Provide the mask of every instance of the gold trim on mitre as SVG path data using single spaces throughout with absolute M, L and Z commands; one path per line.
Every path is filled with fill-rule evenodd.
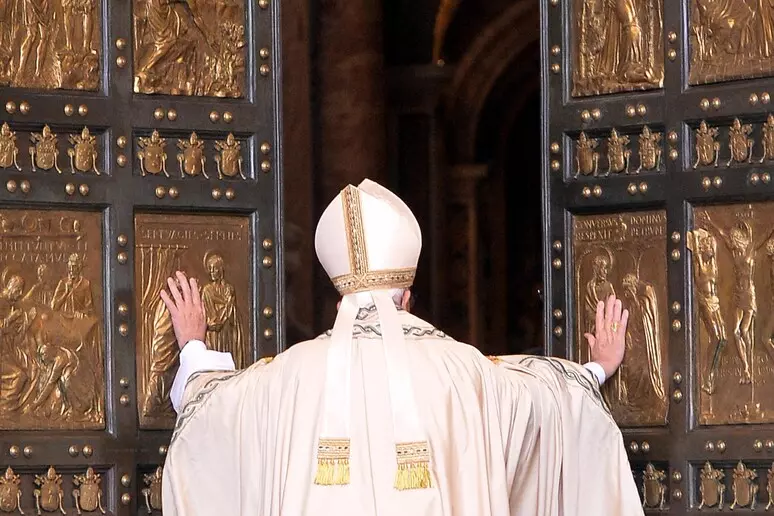
M 340 295 L 345 295 L 374 290 L 385 290 L 401 288 L 407 288 L 413 285 L 416 272 L 416 268 L 391 269 L 372 271 L 368 269 L 368 258 L 365 233 L 363 222 L 360 192 L 356 187 L 349 185 L 343 190 L 341 195 L 345 229 L 349 254 L 351 273 L 330 278 Z

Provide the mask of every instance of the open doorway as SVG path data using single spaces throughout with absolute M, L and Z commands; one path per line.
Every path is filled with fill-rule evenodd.
M 542 270 L 542 252 L 540 95 L 536 79 L 539 75 L 538 53 L 526 51 L 519 57 L 499 79 L 489 95 L 478 126 L 476 150 L 476 161 L 488 164 L 487 178 L 480 184 L 479 205 L 482 292 L 485 309 L 483 313 L 487 352 L 502 354 L 543 353 Z

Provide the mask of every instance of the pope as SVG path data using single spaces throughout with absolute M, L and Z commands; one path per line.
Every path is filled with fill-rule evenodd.
M 617 370 L 622 360 L 628 313 L 613 295 L 597 305 L 594 333 L 587 335 L 592 361 L 584 365 L 554 358 L 531 356 L 488 357 L 408 312 L 410 295 L 422 244 L 421 230 L 411 211 L 396 195 L 368 179 L 356 187 L 348 185 L 326 208 L 316 230 L 315 245 L 318 258 L 342 297 L 333 329 L 312 340 L 295 345 L 272 360 L 264 359 L 238 372 L 230 355 L 205 348 L 206 318 L 197 283 L 178 272 L 162 297 L 170 312 L 181 354 L 171 397 L 178 416 L 162 477 L 164 516 L 323 516 L 572 516 L 631 516 L 643 513 L 620 432 L 600 394 L 600 385 Z

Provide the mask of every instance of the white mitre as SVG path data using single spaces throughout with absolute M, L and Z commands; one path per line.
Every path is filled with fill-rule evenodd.
M 413 283 L 422 243 L 420 228 L 411 210 L 393 193 L 367 178 L 357 187 L 348 185 L 328 206 L 321 217 L 316 230 L 315 245 L 318 258 L 337 289 L 343 297 L 332 333 L 327 359 L 325 406 L 318 449 L 318 466 L 315 483 L 319 485 L 341 485 L 350 483 L 350 422 L 352 333 L 360 305 L 376 304 L 384 344 L 393 417 L 396 453 L 395 488 L 400 489 L 430 488 L 429 445 L 420 421 L 413 393 L 403 328 L 390 293 L 392 289 L 411 287 Z
M 422 244 L 421 231 L 414 215 L 404 202 L 387 189 L 366 178 L 358 187 L 349 185 L 331 202 L 322 215 L 318 224 L 315 237 L 315 246 L 318 258 L 340 294 L 344 295 L 366 291 L 408 287 L 412 285 Z

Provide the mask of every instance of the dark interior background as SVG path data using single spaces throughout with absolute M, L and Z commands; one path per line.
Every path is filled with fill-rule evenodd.
M 369 177 L 391 188 L 407 201 L 422 225 L 425 242 L 414 292 L 418 300 L 415 311 L 457 338 L 472 343 L 487 353 L 515 353 L 542 349 L 541 273 L 542 269 L 540 167 L 539 94 L 539 5 L 533 0 L 391 0 L 288 0 L 282 4 L 284 17 L 285 187 L 289 289 L 289 343 L 316 335 L 333 324 L 337 295 L 315 258 L 313 241 L 316 218 L 342 187 Z

